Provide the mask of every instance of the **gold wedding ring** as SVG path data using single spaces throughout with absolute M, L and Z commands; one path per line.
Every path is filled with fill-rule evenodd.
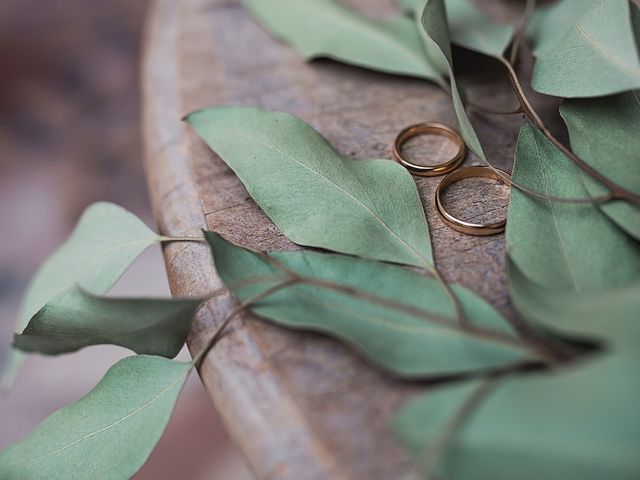
M 480 177 L 493 179 L 501 181 L 507 185 L 511 177 L 504 171 L 481 166 L 470 166 L 455 171 L 446 176 L 440 183 L 436 189 L 435 198 L 437 209 L 446 224 L 456 231 L 470 235 L 483 236 L 493 235 L 504 232 L 506 224 L 506 219 L 494 223 L 486 224 L 478 224 L 464 221 L 457 218 L 447 212 L 442 203 L 441 197 L 444 189 L 454 183 L 466 178 L 476 178 Z
M 410 126 L 401 131 L 396 138 L 393 147 L 393 158 L 415 175 L 429 177 L 442 175 L 452 171 L 464 160 L 466 149 L 464 141 L 458 132 L 448 125 L 436 122 L 428 122 Z M 432 134 L 446 137 L 453 141 L 458 147 L 458 151 L 454 157 L 446 162 L 441 164 L 431 166 L 414 164 L 403 157 L 401 151 L 403 144 L 413 137 L 427 134 Z

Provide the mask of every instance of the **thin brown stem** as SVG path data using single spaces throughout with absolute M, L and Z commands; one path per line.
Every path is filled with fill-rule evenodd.
M 461 304 L 457 296 L 453 291 L 448 283 L 444 278 L 438 268 L 434 265 L 429 265 L 428 269 L 433 275 L 435 280 L 436 280 L 447 296 L 454 309 L 456 318 L 461 326 L 465 326 L 469 324 L 468 320 Z
M 207 301 L 220 295 L 227 291 L 231 291 L 241 289 L 245 287 L 259 284 L 285 280 L 281 275 L 265 275 L 263 276 L 259 276 L 251 277 L 231 282 L 218 288 L 205 296 L 203 304 L 207 302 Z
M 611 195 L 609 194 L 585 198 L 571 198 L 561 197 L 545 194 L 529 188 L 519 183 L 515 182 L 509 177 L 504 175 L 505 174 L 490 163 L 486 161 L 486 165 L 490 168 L 500 177 L 501 181 L 507 185 L 525 193 L 530 196 L 543 200 L 552 201 L 557 203 L 570 204 L 599 204 L 611 200 Z
M 196 242 L 201 243 L 205 242 L 205 241 L 204 237 L 191 237 L 185 236 L 181 237 L 177 237 L 161 236 L 160 238 L 161 242 L 169 243 L 170 242 Z
M 511 63 L 505 57 L 497 57 L 507 70 L 515 92 L 521 104 L 524 115 L 531 121 L 533 125 L 537 128 L 562 152 L 576 165 L 599 182 L 609 190 L 609 194 L 604 197 L 600 201 L 615 199 L 625 200 L 640 206 L 640 195 L 636 194 L 625 189 L 602 174 L 576 155 L 553 135 L 546 126 L 529 101 L 527 97 L 517 74 Z
M 241 303 L 231 310 L 227 316 L 220 325 L 214 334 L 201 351 L 201 352 L 196 355 L 191 362 L 194 367 L 199 368 L 203 360 L 207 354 L 215 345 L 220 339 L 233 318 L 253 304 L 276 292 L 297 282 L 297 279 L 288 279 L 256 295 Z
M 518 27 L 515 31 L 512 41 L 509 60 L 512 65 L 515 65 L 520 49 L 520 45 L 524 36 L 535 9 L 536 4 L 536 0 L 526 0 L 526 3 L 522 18 Z

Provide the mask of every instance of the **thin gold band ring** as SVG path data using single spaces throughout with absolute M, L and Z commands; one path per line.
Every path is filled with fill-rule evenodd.
M 464 160 L 466 149 L 464 141 L 458 132 L 453 128 L 445 124 L 434 122 L 428 122 L 410 126 L 402 130 L 397 136 L 394 142 L 393 149 L 393 157 L 397 161 L 413 174 L 426 177 L 443 175 L 455 169 Z M 425 134 L 433 134 L 443 136 L 450 139 L 458 146 L 458 150 L 455 156 L 446 162 L 441 164 L 430 166 L 415 164 L 407 160 L 402 156 L 401 151 L 402 146 L 411 138 Z
M 476 178 L 480 177 L 498 180 L 506 183 L 511 179 L 510 175 L 503 171 L 498 169 L 495 172 L 491 167 L 477 166 L 470 166 L 455 171 L 446 176 L 440 183 L 436 189 L 435 198 L 437 209 L 440 214 L 447 225 L 455 230 L 469 235 L 484 236 L 494 235 L 504 232 L 506 225 L 506 219 L 494 223 L 486 224 L 478 224 L 464 221 L 457 218 L 447 212 L 442 203 L 441 198 L 444 189 L 454 183 L 466 178 Z

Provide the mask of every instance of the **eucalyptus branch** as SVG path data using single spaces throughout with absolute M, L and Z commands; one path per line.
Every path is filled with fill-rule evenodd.
M 543 200 L 566 204 L 599 204 L 611 200 L 611 195 L 607 194 L 606 195 L 583 198 L 568 198 L 545 194 L 532 189 L 512 180 L 509 176 L 505 176 L 504 173 L 491 164 L 488 160 L 485 160 L 486 165 L 498 176 L 505 185 L 512 187 L 532 197 Z
M 481 158 L 484 162 L 501 180 L 507 186 L 512 187 L 532 197 L 548 201 L 565 204 L 600 204 L 611 200 L 613 196 L 609 193 L 604 195 L 585 198 L 568 198 L 545 194 L 532 189 L 512 180 L 509 176 L 505 176 L 503 172 L 495 167 L 487 158 Z M 522 106 L 510 112 L 502 112 L 486 110 L 472 102 L 466 101 L 470 111 L 471 110 L 486 114 L 505 115 L 521 113 L 525 113 Z
M 218 288 L 205 296 L 202 305 L 211 299 L 219 296 L 228 291 L 239 289 L 249 286 L 283 280 L 282 275 L 266 275 L 262 276 L 258 276 L 242 279 L 229 283 Z
M 231 310 L 202 350 L 194 357 L 191 363 L 195 368 L 199 368 L 203 360 L 207 354 L 215 345 L 220 339 L 233 318 L 253 304 L 284 288 L 285 288 L 297 282 L 297 279 L 288 279 L 256 295 L 241 303 Z
M 335 289 L 340 289 L 346 293 L 346 289 L 354 293 L 354 296 L 359 296 L 363 299 L 368 296 L 375 297 L 379 299 L 381 298 L 355 288 L 345 286 L 337 283 L 302 276 L 290 269 L 280 261 L 264 252 L 254 251 L 257 254 L 277 268 L 291 276 L 298 279 L 302 282 L 313 284 L 327 288 Z M 455 312 L 455 317 L 462 326 L 469 325 L 458 298 L 452 290 L 450 286 L 444 279 L 437 268 L 431 265 L 428 270 L 434 274 L 434 278 L 441 286 L 451 302 Z M 402 306 L 406 307 L 406 305 L 399 302 L 392 302 L 397 306 Z M 449 323 L 451 317 L 441 316 Z M 418 309 L 425 313 L 427 310 Z
M 454 322 L 456 318 L 436 313 L 432 311 L 393 300 L 353 287 L 330 281 L 300 275 L 290 269 L 280 261 L 265 253 L 256 251 L 255 253 L 259 255 L 268 262 L 288 275 L 297 283 L 311 285 L 345 294 L 364 301 L 384 307 L 418 318 L 449 327 L 457 328 L 473 336 L 512 348 L 529 352 L 534 351 L 545 361 L 554 362 L 562 356 L 541 344 L 524 342 L 517 338 L 488 329 L 475 326 L 467 322 L 456 325 Z
M 636 194 L 625 189 L 602 174 L 590 165 L 576 155 L 553 135 L 544 123 L 531 104 L 527 97 L 517 74 L 511 63 L 505 57 L 497 57 L 507 70 L 515 93 L 521 104 L 524 115 L 561 151 L 576 165 L 599 182 L 609 190 L 609 194 L 603 197 L 599 197 L 597 201 L 607 201 L 613 199 L 625 200 L 640 206 L 640 195 Z

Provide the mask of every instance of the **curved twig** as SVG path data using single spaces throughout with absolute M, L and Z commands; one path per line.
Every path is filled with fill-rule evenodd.
M 609 194 L 604 197 L 602 201 L 614 199 L 626 200 L 633 204 L 640 205 L 640 195 L 636 194 L 625 189 L 602 174 L 575 154 L 554 136 L 546 126 L 529 101 L 527 97 L 517 74 L 511 63 L 505 57 L 495 57 L 504 65 L 508 72 L 514 91 L 520 102 L 524 114 L 533 124 L 537 128 L 563 153 L 576 165 L 599 182 L 609 190 Z
M 525 9 L 518 28 L 514 31 L 509 60 L 512 65 L 515 65 L 519 52 L 521 43 L 533 14 L 536 4 L 536 0 L 526 0 Z

